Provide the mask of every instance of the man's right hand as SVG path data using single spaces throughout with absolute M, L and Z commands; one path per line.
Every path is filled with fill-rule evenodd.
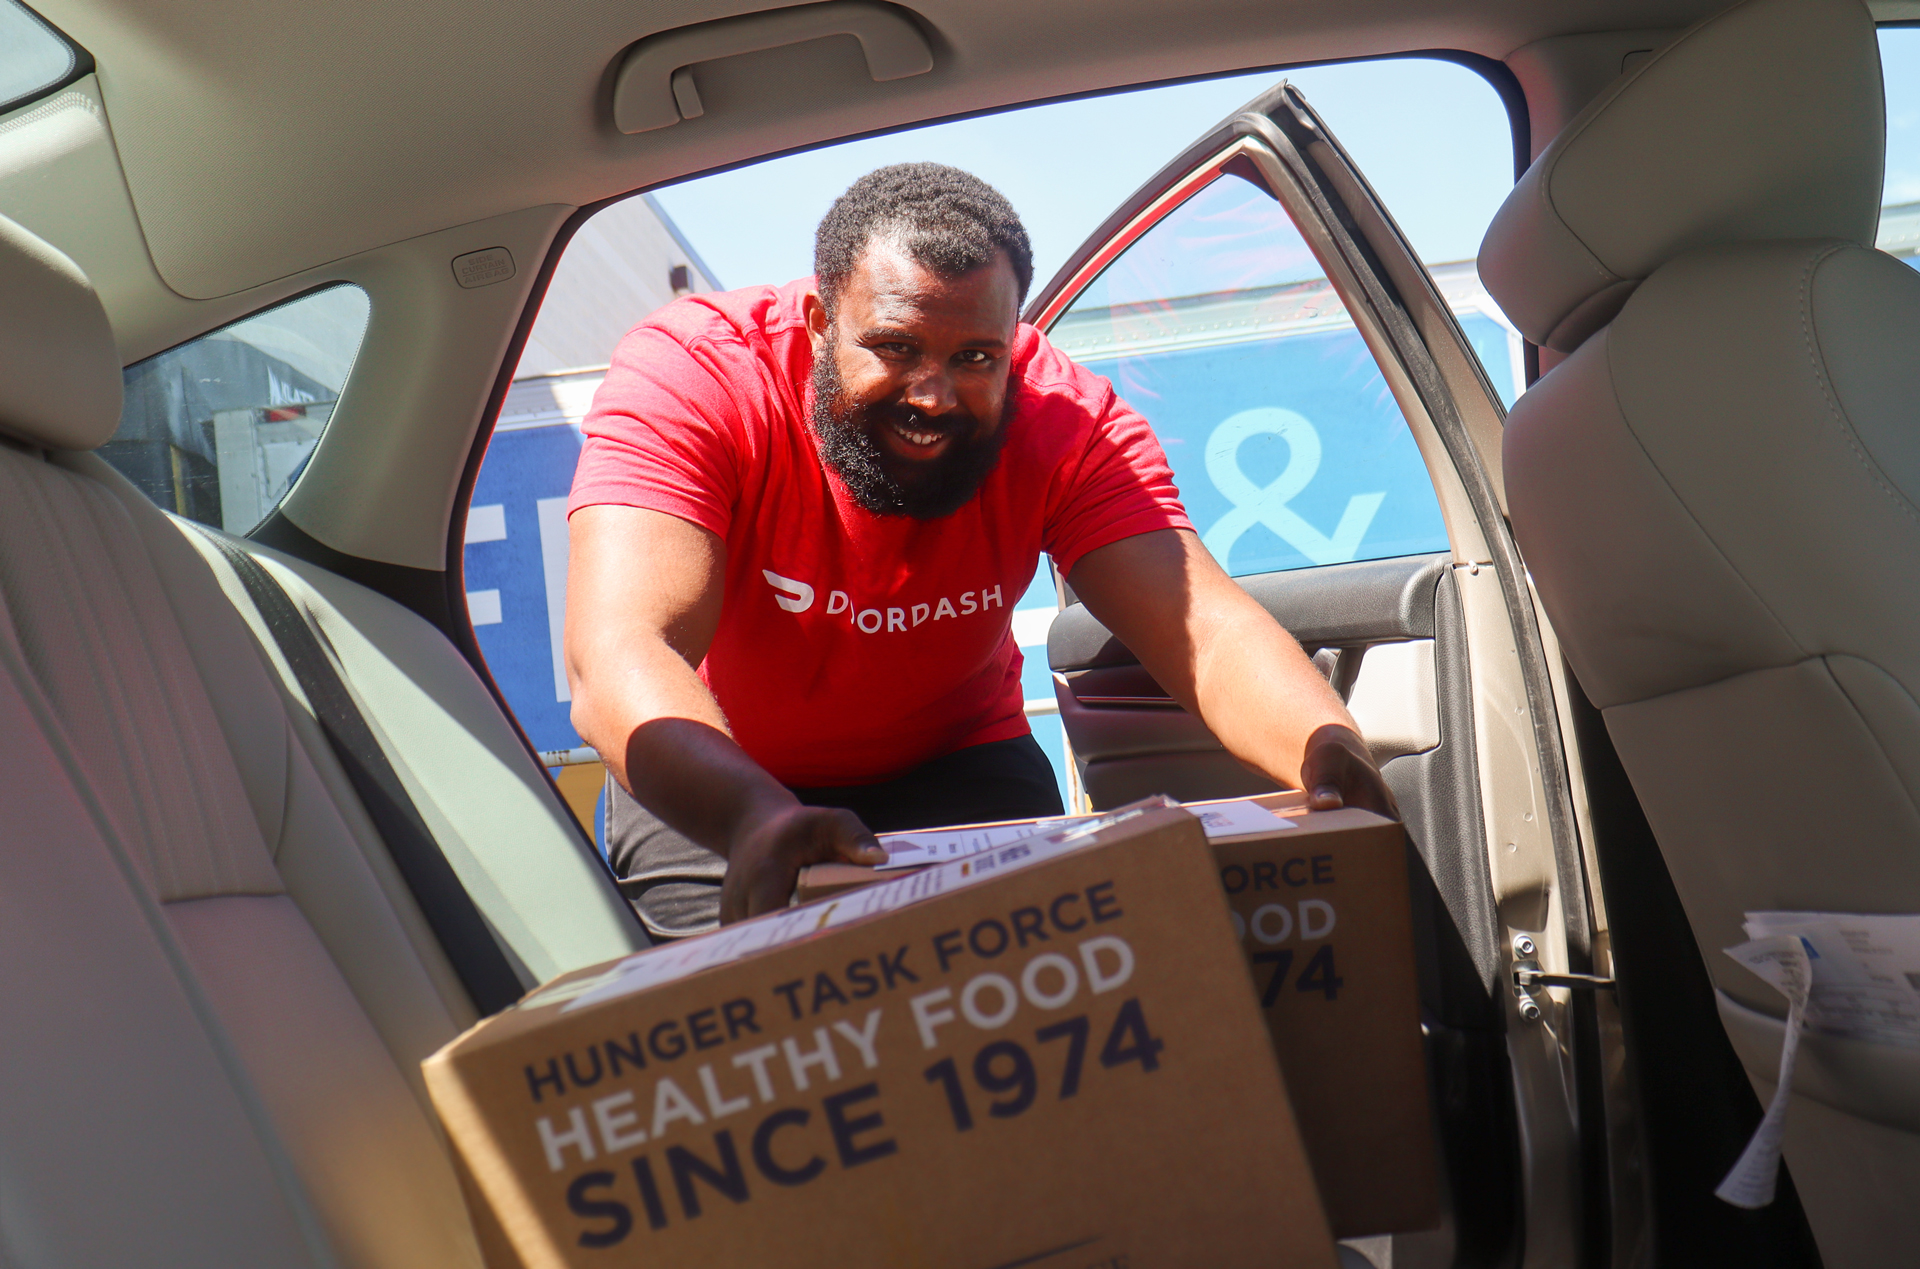
M 799 871 L 809 865 L 836 861 L 868 866 L 886 862 L 886 852 L 856 815 L 843 809 L 795 805 L 746 824 L 726 852 L 728 864 L 721 892 L 720 921 L 727 924 L 787 906 L 794 891 Z

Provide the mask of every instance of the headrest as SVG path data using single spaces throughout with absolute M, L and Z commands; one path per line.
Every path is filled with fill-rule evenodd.
M 40 447 L 90 451 L 110 438 L 118 426 L 122 405 L 122 375 L 119 355 L 108 317 L 86 276 L 69 257 L 6 217 L 0 216 L 0 357 L 0 431 Z
M 1674 256 L 1701 246 L 1742 241 L 1837 238 L 1871 246 L 1878 218 L 1885 118 L 1874 20 L 1858 0 L 1745 0 L 1694 27 L 1613 85 L 1570 122 L 1526 172 L 1493 220 L 1479 253 L 1479 272 L 1488 290 L 1527 339 L 1566 353 L 1615 316 L 1637 284 Z

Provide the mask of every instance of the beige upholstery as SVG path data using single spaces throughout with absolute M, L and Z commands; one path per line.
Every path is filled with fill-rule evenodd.
M 117 426 L 121 408 L 120 362 L 109 321 L 82 271 L 64 254 L 6 217 L 0 216 L 0 317 L 0 433 L 40 445 L 89 450 L 106 441 Z
M 0 992 L 0 1263 L 11 1269 L 105 1266 L 478 1266 L 481 1257 L 459 1185 L 419 1079 L 418 1063 L 476 1016 L 314 719 L 239 611 L 195 540 L 95 457 L 0 438 Z M 642 937 L 478 679 L 439 634 L 388 600 L 304 566 L 274 559 L 271 567 L 318 627 L 430 827 L 528 981 L 640 946 Z M 77 335 L 74 356 L 36 367 L 0 357 L 0 420 L 41 445 L 101 440 L 97 403 L 118 395 L 118 364 L 78 345 L 105 320 L 80 275 L 9 228 L 0 244 L 0 277 L 53 279 L 30 297 Z M 33 324 L 16 318 L 13 292 L 0 316 L 0 343 Z
M 1655 832 L 1722 1000 L 1722 1018 L 1763 1094 L 1775 1077 L 1782 998 L 1718 951 L 1743 940 L 1742 913 L 1767 909 L 1920 914 L 1920 356 L 1920 273 L 1871 249 L 1881 131 L 1873 27 L 1851 0 L 1752 0 L 1694 31 L 1572 126 L 1645 154 L 1606 185 L 1529 176 L 1489 237 L 1503 304 L 1537 338 L 1578 297 L 1567 256 L 1540 249 L 1542 191 L 1551 183 L 1556 214 L 1590 234 L 1615 217 L 1610 272 L 1642 280 L 1617 315 L 1521 397 L 1510 417 L 1503 454 L 1514 529 L 1569 662 L 1602 714 Z M 1829 1266 L 1881 1263 L 1920 1244 L 1920 1067 L 1906 1054 L 1866 1056 L 1824 1041 L 1806 1048 L 1786 1138 L 1789 1164 Z M 1694 171 L 1701 199 L 1676 207 L 1664 173 Z M 1688 86 L 1651 78 L 1660 65 L 1721 68 Z M 1804 77 L 1826 95 L 1816 109 L 1793 84 Z
M 528 985 L 645 946 L 630 909 L 615 890 L 591 843 L 584 839 L 486 688 L 439 632 L 417 616 L 365 587 L 253 543 L 236 542 L 256 558 L 313 624 L 423 818 Z M 202 534 L 186 532 L 274 662 L 303 722 L 312 722 L 298 685 L 239 581 Z M 343 781 L 334 796 L 353 800 Z
M 1479 257 L 1481 278 L 1517 327 L 1531 340 L 1568 353 L 1612 317 L 1637 283 L 1683 251 L 1716 243 L 1834 237 L 1872 243 L 1884 155 L 1880 68 L 1871 15 L 1854 0 L 1747 0 L 1690 31 L 1637 67 L 1582 111 L 1534 162 L 1491 224 Z

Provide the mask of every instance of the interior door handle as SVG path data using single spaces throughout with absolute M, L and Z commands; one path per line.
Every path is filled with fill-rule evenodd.
M 923 74 L 933 69 L 932 51 L 923 33 L 898 7 L 869 0 L 829 0 L 825 3 L 796 5 L 686 26 L 650 36 L 636 44 L 623 59 L 614 88 L 614 119 L 621 133 L 634 134 L 666 127 L 704 112 L 690 74 L 682 73 L 696 63 L 839 35 L 852 35 L 860 42 L 872 80 L 882 82 Z

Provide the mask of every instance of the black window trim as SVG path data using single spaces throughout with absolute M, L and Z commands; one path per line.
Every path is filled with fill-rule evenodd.
M 96 63 L 90 52 L 23 0 L 4 0 L 15 5 L 31 19 L 66 46 L 70 53 L 71 64 L 67 72 L 54 82 L 32 90 L 12 100 L 0 100 L 0 115 L 8 114 L 25 105 L 29 105 L 62 90 L 95 71 Z

